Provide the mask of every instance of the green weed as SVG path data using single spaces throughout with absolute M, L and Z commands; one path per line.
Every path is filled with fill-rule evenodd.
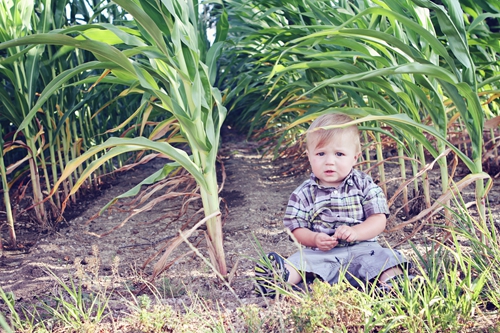
M 43 302 L 41 307 L 48 314 L 50 322 L 54 322 L 53 326 L 63 329 L 68 329 L 79 332 L 95 332 L 106 316 L 106 311 L 109 298 L 104 292 L 102 293 L 85 292 L 82 287 L 82 283 L 76 284 L 70 276 L 68 284 L 49 270 L 49 274 L 53 276 L 60 288 L 57 295 L 52 297 L 52 305 L 47 302 Z
M 339 283 L 332 286 L 324 282 L 316 281 L 311 286 L 311 295 L 304 297 L 303 302 L 291 308 L 291 318 L 296 326 L 296 331 L 301 332 L 316 332 L 320 331 L 329 332 L 339 332 L 358 331 L 362 326 L 365 321 L 366 314 L 364 310 L 364 300 L 366 295 L 345 283 Z

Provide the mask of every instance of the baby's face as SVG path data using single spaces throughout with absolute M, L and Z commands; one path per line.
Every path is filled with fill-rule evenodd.
M 354 140 L 346 140 L 346 136 L 332 139 L 321 146 L 308 147 L 307 154 L 313 173 L 319 180 L 320 185 L 336 187 L 341 184 L 351 171 L 353 167 L 356 163 L 360 155 L 355 144 Z

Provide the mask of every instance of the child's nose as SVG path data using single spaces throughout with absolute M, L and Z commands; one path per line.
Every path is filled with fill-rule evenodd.
M 335 155 L 328 155 L 327 160 L 327 164 L 334 164 L 335 162 Z

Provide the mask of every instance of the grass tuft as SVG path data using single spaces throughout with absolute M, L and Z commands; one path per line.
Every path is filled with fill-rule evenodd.
M 326 332 L 339 332 L 358 331 L 365 321 L 366 314 L 363 310 L 363 299 L 366 297 L 362 293 L 343 282 L 332 286 L 324 282 L 317 281 L 311 285 L 311 294 L 304 297 L 303 302 L 298 304 L 292 308 L 291 317 L 296 326 L 296 330 L 300 332 L 317 332 L 318 330 Z

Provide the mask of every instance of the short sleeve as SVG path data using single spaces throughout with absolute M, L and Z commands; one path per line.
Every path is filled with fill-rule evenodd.
M 285 227 L 292 231 L 298 228 L 309 228 L 310 215 L 307 203 L 304 196 L 299 195 L 299 193 L 293 192 L 290 197 L 288 203 L 283 221 Z
M 362 203 L 365 216 L 367 218 L 372 215 L 377 214 L 385 214 L 387 218 L 390 214 L 386 198 L 381 188 L 372 181 L 371 178 L 366 179 L 369 181 L 364 191 L 364 198 Z

